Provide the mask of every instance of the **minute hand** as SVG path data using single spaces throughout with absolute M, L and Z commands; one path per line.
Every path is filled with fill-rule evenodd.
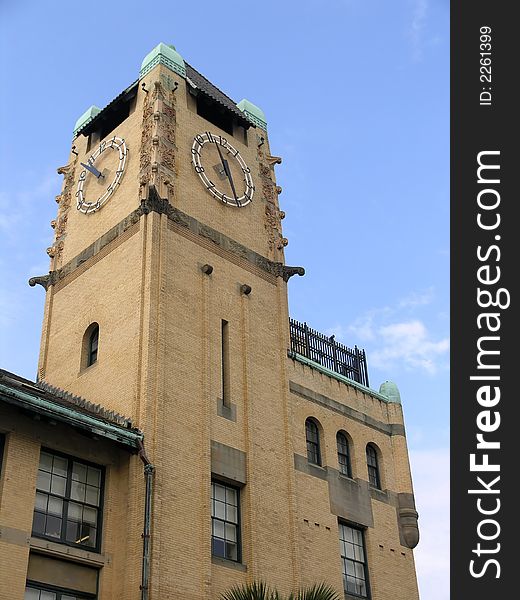
M 238 204 L 238 199 L 235 188 L 228 162 L 223 157 L 218 144 L 216 144 L 217 148 L 224 170 L 225 173 L 228 178 L 234 197 L 236 203 Z

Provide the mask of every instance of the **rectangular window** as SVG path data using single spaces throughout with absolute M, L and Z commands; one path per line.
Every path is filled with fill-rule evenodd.
M 80 547 L 99 549 L 100 539 L 103 472 L 101 467 L 48 451 L 41 451 L 36 490 L 36 496 L 32 531 L 33 535 L 51 539 Z
M 229 323 L 225 320 L 221 320 L 221 366 L 222 388 L 222 397 L 223 405 L 227 407 L 231 406 L 230 395 L 230 367 L 229 338 Z
M 366 598 L 368 597 L 367 572 L 367 567 L 363 531 L 359 529 L 340 523 L 339 525 L 340 551 L 342 562 L 343 584 L 346 593 Z
M 238 562 L 240 561 L 240 550 L 239 537 L 240 533 L 239 496 L 239 490 L 219 482 L 212 482 L 211 498 L 212 534 L 212 554 L 215 556 Z

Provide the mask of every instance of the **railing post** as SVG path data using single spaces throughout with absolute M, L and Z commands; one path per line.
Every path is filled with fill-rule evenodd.
M 307 358 L 311 359 L 309 334 L 307 324 L 308 323 L 304 322 L 304 336 L 305 340 L 306 354 Z
M 359 383 L 363 383 L 362 381 L 360 363 L 360 357 L 359 359 L 360 354 L 357 345 L 355 345 L 355 361 L 356 367 L 355 380 Z
M 334 367 L 334 371 L 340 373 L 337 358 L 335 335 L 333 334 L 329 339 L 331 343 L 332 347 L 332 354 Z

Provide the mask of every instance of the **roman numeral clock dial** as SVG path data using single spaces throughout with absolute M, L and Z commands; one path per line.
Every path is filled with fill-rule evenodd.
M 211 195 L 226 205 L 240 208 L 250 203 L 253 197 L 254 187 L 250 169 L 238 151 L 223 136 L 207 132 L 195 136 L 191 150 L 193 166 L 200 179 Z
M 87 214 L 97 211 L 106 204 L 121 182 L 124 173 L 128 152 L 128 148 L 123 138 L 115 136 L 110 139 L 102 141 L 96 149 L 85 162 L 80 163 L 83 169 L 80 173 L 76 194 L 78 211 Z

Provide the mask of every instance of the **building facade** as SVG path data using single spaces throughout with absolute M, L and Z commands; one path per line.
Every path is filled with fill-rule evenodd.
M 261 579 L 284 592 L 324 580 L 348 599 L 417 600 L 418 594 L 413 555 L 418 530 L 401 403 L 396 385 L 386 381 L 377 392 L 370 388 L 364 353 L 347 348 L 288 317 L 287 284 L 304 269 L 286 265 L 275 166 L 282 161 L 270 151 L 265 114 L 247 99 L 236 104 L 184 60 L 173 47 L 161 43 L 144 58 L 138 79 L 102 110 L 93 105 L 76 123 L 69 162 L 57 171 L 65 176 L 58 203 L 49 274 L 29 281 L 44 287 L 46 294 L 37 382 L 26 382 L 6 372 L 0 390 L 0 432 L 3 451 L 0 493 L 2 580 L 1 598 L 216 599 L 231 586 Z

